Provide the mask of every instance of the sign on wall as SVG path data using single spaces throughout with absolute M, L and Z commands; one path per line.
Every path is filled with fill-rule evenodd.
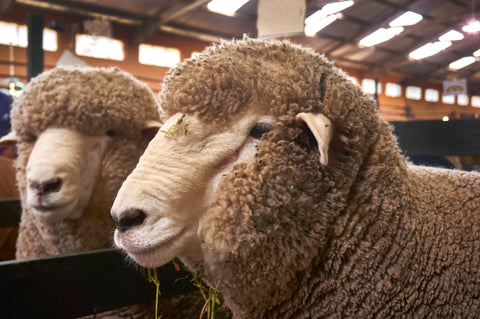
M 443 81 L 443 94 L 446 95 L 452 95 L 467 94 L 467 81 L 464 77 L 460 79 L 454 80 L 449 80 Z

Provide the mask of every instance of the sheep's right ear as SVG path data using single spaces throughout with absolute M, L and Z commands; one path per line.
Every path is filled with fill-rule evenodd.
M 320 156 L 319 155 L 319 160 L 322 165 L 328 165 L 328 149 L 332 134 L 332 128 L 331 121 L 327 117 L 322 114 L 318 113 L 298 113 L 296 116 L 296 120 L 299 122 L 304 122 L 313 135 L 317 143 L 318 148 Z
M 160 122 L 152 120 L 147 120 L 144 124 L 144 126 L 142 130 L 142 134 L 147 141 L 148 142 L 153 139 L 162 125 Z
M 16 132 L 11 131 L 11 132 L 4 136 L 0 138 L 0 146 L 4 146 L 15 147 L 17 143 L 17 137 L 15 133 Z

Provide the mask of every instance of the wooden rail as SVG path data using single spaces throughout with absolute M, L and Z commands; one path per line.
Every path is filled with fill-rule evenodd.
M 144 270 L 128 263 L 122 254 L 112 249 L 35 259 L 0 262 L 0 318 L 70 318 L 109 310 L 133 304 L 151 301 L 155 298 L 155 287 L 145 279 Z M 455 155 L 480 155 L 480 120 L 442 122 L 438 121 L 400 122 L 392 123 L 401 148 L 408 155 L 427 155 L 432 156 Z M 194 289 L 188 273 L 184 271 L 177 271 L 169 264 L 157 269 L 161 287 L 161 297 L 165 298 L 173 295 L 185 293 Z M 20 202 L 16 199 L 0 200 L 0 228 L 18 224 L 20 217 Z
M 420 121 L 398 122 L 393 122 L 394 134 L 397 136 L 399 145 L 406 155 L 439 156 L 462 155 L 480 155 L 480 120 L 454 120 L 445 122 L 441 121 Z
M 130 305 L 150 302 L 155 299 L 155 286 L 147 281 L 146 270 L 127 262 L 125 256 L 118 252 L 110 249 L 82 253 L 31 259 L 0 262 L 0 318 L 70 318 L 102 312 Z M 161 298 L 166 298 L 196 289 L 190 281 L 191 275 L 183 270 L 177 271 L 171 263 L 157 269 L 157 274 L 160 282 Z

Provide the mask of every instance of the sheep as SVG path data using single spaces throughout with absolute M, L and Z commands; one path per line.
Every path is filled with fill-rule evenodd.
M 201 55 L 183 62 L 169 72 L 163 83 L 160 108 L 168 118 L 120 189 L 110 211 L 117 227 L 114 236 L 115 244 L 136 262 L 147 267 L 159 266 L 178 256 L 192 272 L 202 272 L 208 284 L 222 293 L 235 318 L 434 318 L 472 318 L 480 314 L 480 215 L 480 174 L 407 165 L 388 124 L 380 116 L 373 101 L 339 69 L 320 54 L 288 42 L 245 38 L 210 46 Z
M 23 209 L 16 255 L 19 259 L 105 248 L 111 245 L 109 230 L 114 228 L 108 213 L 117 191 L 147 145 L 149 131 L 159 127 L 157 103 L 150 88 L 119 69 L 59 67 L 43 73 L 32 80 L 24 89 L 23 94 L 14 101 L 11 114 L 12 132 L 4 138 L 3 142 L 17 142 L 18 156 L 15 162 L 19 190 Z
M 17 142 L 18 156 L 15 163 L 22 206 L 22 213 L 16 253 L 18 259 L 85 251 L 111 247 L 114 226 L 109 213 L 115 195 L 124 179 L 133 168 L 153 135 L 160 125 L 156 99 L 149 88 L 129 74 L 117 68 L 110 69 L 89 67 L 83 68 L 57 67 L 34 78 L 26 85 L 21 96 L 14 101 L 12 111 L 12 132 L 3 139 L 3 143 Z M 149 305 L 145 307 L 128 307 L 114 313 L 120 317 L 142 316 L 152 313 L 153 307 Z M 161 303 L 160 311 L 170 309 L 173 305 L 179 308 L 178 312 L 192 307 L 174 303 L 177 298 Z M 197 308 L 194 313 L 200 313 L 201 304 Z M 183 296 L 178 300 L 186 304 Z M 155 293 L 152 286 L 152 298 Z

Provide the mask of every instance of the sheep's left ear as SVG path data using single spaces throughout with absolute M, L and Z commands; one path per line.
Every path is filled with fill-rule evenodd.
M 144 137 L 148 142 L 153 139 L 162 125 L 160 122 L 152 120 L 147 120 L 144 124 L 144 126 L 142 130 L 142 134 Z
M 17 137 L 15 132 L 13 131 L 11 131 L 11 132 L 4 136 L 0 138 L 0 146 L 8 146 L 12 147 L 16 146 L 17 142 Z
M 318 113 L 300 113 L 296 115 L 296 121 L 303 121 L 307 126 L 315 138 L 317 143 L 320 155 L 319 160 L 322 165 L 328 165 L 328 149 L 332 134 L 332 128 L 331 121 L 327 117 L 322 114 Z

